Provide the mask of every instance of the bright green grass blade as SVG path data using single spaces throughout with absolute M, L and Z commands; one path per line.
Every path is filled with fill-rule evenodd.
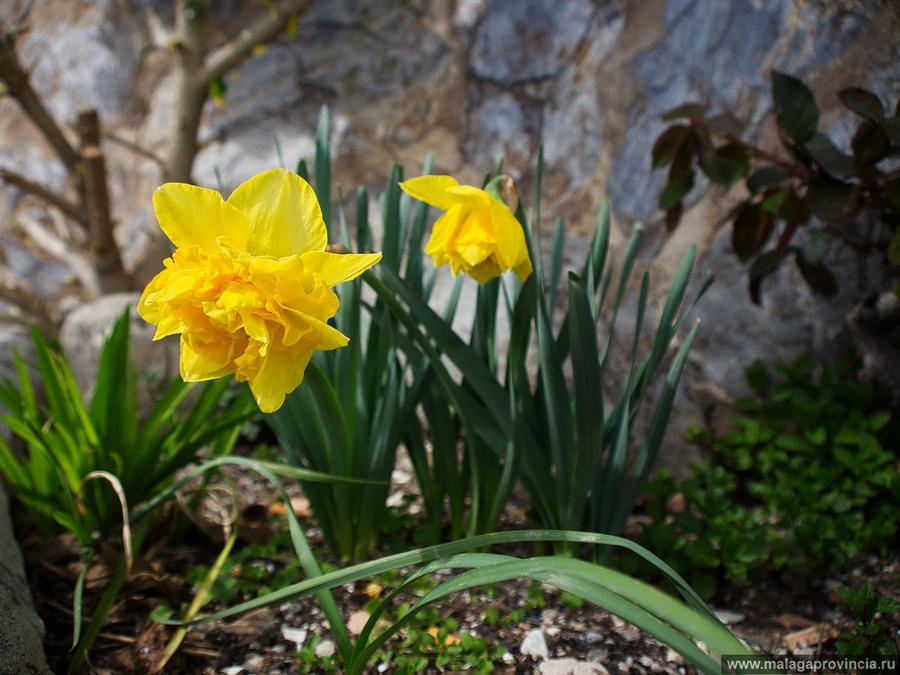
M 603 368 L 608 357 L 615 333 L 615 327 L 620 305 L 624 295 L 638 251 L 639 245 L 644 229 L 639 222 L 633 228 L 624 257 L 617 290 L 609 323 L 609 334 L 600 355 L 601 370 Z
M 594 517 L 594 525 L 599 531 L 612 533 L 611 527 L 616 506 L 621 497 L 620 492 L 626 469 L 630 423 L 630 401 L 627 395 L 623 394 L 618 405 L 614 409 L 607 421 L 607 426 L 614 434 L 614 441 L 609 451 L 609 456 L 604 464 L 598 468 L 598 475 L 600 479 L 599 498 L 595 500 L 596 509 Z M 623 389 L 627 392 L 635 371 L 631 367 Z
M 307 163 L 305 159 L 300 159 L 297 164 L 296 173 L 302 178 L 309 183 L 309 173 Z
M 75 649 L 80 639 L 83 616 L 83 593 L 90 560 L 93 555 L 92 551 L 86 556 L 82 556 L 82 567 L 75 584 L 73 596 L 73 639 L 71 649 Z
M 669 565 L 643 547 L 627 539 L 598 533 L 557 530 L 519 530 L 480 535 L 452 542 L 387 556 L 308 579 L 198 619 L 194 623 L 213 621 L 269 605 L 288 601 L 310 594 L 411 565 L 429 562 L 449 556 L 500 544 L 522 542 L 567 542 L 575 544 L 601 544 L 620 547 L 633 552 L 654 566 L 675 585 L 679 592 L 690 605 L 713 620 L 718 621 L 699 596 Z
M 386 191 L 382 194 L 383 250 L 383 256 L 380 269 L 389 268 L 393 273 L 398 273 L 402 254 L 400 211 L 400 201 L 401 189 L 399 185 L 403 178 L 402 166 L 395 163 L 392 167 Z
M 552 318 L 554 311 L 560 279 L 562 271 L 562 261 L 565 237 L 564 224 L 562 217 L 558 217 L 554 228 L 549 285 L 549 313 Z
M 614 523 L 614 527 L 623 528 L 631 510 L 631 506 L 637 498 L 655 462 L 667 427 L 679 381 L 689 353 L 699 327 L 699 321 L 689 332 L 672 362 L 650 422 L 644 442 L 635 460 L 629 480 Z
M 570 272 L 568 279 L 569 293 L 569 306 L 567 317 L 571 347 L 574 407 L 575 451 L 574 466 L 570 472 L 569 511 L 566 522 L 579 525 L 584 522 L 582 515 L 588 499 L 588 492 L 603 451 L 604 408 L 595 324 L 586 290 L 580 279 Z
M 31 487 L 32 479 L 26 471 L 8 445 L 0 437 L 0 470 L 12 488 L 14 492 L 23 492 Z
M 129 343 L 130 308 L 126 307 L 125 311 L 117 319 L 110 335 L 104 343 L 98 362 L 95 387 L 90 409 L 90 417 L 95 427 L 100 440 L 98 448 L 103 452 L 121 452 L 132 444 L 133 436 L 129 438 L 133 430 L 129 428 L 129 422 L 136 423 L 133 407 L 134 398 L 130 390 L 133 386 L 134 375 L 131 371 Z
M 358 187 L 356 198 L 356 228 L 358 253 L 373 252 L 373 244 L 368 219 L 368 194 L 365 186 Z
M 557 493 L 561 495 L 566 492 L 573 467 L 570 461 L 574 452 L 573 422 L 570 399 L 563 370 L 563 359 L 559 356 L 543 292 L 538 292 L 534 318 L 536 329 L 539 369 L 538 373 L 548 429 L 551 460 L 550 473 L 555 479 Z M 550 476 L 546 480 L 554 480 Z
M 343 206 L 343 194 L 341 185 L 337 183 L 336 187 L 338 207 L 339 223 L 339 234 L 340 242 L 347 250 L 352 250 L 352 244 L 349 230 Z
M 534 271 L 541 285 L 541 294 L 543 294 L 545 280 L 543 268 L 541 214 L 541 204 L 542 186 L 544 162 L 544 150 L 543 143 L 540 143 L 538 149 L 535 173 L 535 201 L 534 216 L 530 224 L 533 227 L 527 228 L 533 232 L 534 242 L 535 246 L 534 251 L 534 255 L 532 259 Z
M 152 444 L 165 425 L 175 419 L 179 407 L 194 385 L 186 382 L 179 377 L 173 379 L 153 406 L 149 415 L 142 426 L 136 442 L 136 448 L 142 449 Z
M 22 417 L 30 421 L 36 421 L 39 416 L 38 404 L 27 368 L 18 350 L 14 347 L 14 366 L 17 374 L 18 384 L 18 391 L 14 391 L 12 386 L 7 382 L 7 388 L 11 396 L 3 399 L 11 413 L 18 417 Z M 10 405 L 10 401 L 15 401 L 15 405 Z
M 315 191 L 322 212 L 322 216 L 329 233 L 329 241 L 331 237 L 331 170 L 330 147 L 330 118 L 327 106 L 323 105 L 320 110 L 315 140 Z
M 423 295 L 424 288 L 423 281 L 424 268 L 423 261 L 424 254 L 422 245 L 428 212 L 428 204 L 420 201 L 417 205 L 412 226 L 409 233 L 405 279 L 419 295 Z M 431 174 L 433 169 L 433 153 L 428 153 L 422 171 L 423 176 Z
M 47 404 L 48 417 L 69 428 L 77 427 L 77 416 L 72 408 L 71 393 L 67 390 L 58 367 L 58 359 L 40 332 L 36 327 L 32 327 L 32 337 L 35 347 L 35 351 L 38 369 Z
M 692 245 L 685 253 L 673 279 L 668 296 L 659 321 L 654 342 L 649 356 L 639 375 L 637 382 L 637 397 L 642 398 L 648 387 L 654 373 L 664 357 L 676 329 L 676 314 L 683 300 L 690 278 L 697 249 Z

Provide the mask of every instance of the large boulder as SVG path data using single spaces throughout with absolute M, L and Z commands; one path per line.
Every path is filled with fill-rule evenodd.
M 131 354 L 138 378 L 138 401 L 139 411 L 148 412 L 158 392 L 160 382 L 178 375 L 179 352 L 177 336 L 153 342 L 155 328 L 143 321 L 137 312 L 136 306 L 140 296 L 136 293 L 118 293 L 104 296 L 78 307 L 67 316 L 61 328 L 59 338 L 61 346 L 68 359 L 86 401 L 91 401 L 100 354 L 105 340 L 110 334 L 115 321 L 129 308 L 130 318 Z

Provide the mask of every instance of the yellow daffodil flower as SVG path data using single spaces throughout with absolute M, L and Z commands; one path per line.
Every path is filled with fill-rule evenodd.
M 478 283 L 483 283 L 512 268 L 523 282 L 533 272 L 522 228 L 508 207 L 496 196 L 489 191 L 460 184 L 453 177 L 437 175 L 417 177 L 401 183 L 401 188 L 413 197 L 446 211 L 435 223 L 431 237 L 425 249 L 438 266 L 449 262 L 454 276 L 460 271 L 470 274 Z
M 261 412 L 273 412 L 281 406 L 285 397 L 301 383 L 313 350 L 330 350 L 346 345 L 349 339 L 326 322 L 338 311 L 339 299 L 330 287 L 354 278 L 379 261 L 382 254 L 341 254 L 326 252 L 327 232 L 314 191 L 302 178 L 282 168 L 261 173 L 239 186 L 226 201 L 216 191 L 180 183 L 165 183 L 153 195 L 154 209 L 161 228 L 177 249 L 164 263 L 165 269 L 150 281 L 137 305 L 142 318 L 158 327 L 154 339 L 180 333 L 180 372 L 185 381 L 202 381 L 233 373 L 238 381 L 248 381 Z

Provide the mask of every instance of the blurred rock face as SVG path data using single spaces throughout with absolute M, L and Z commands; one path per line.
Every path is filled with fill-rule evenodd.
M 700 422 L 724 397 L 709 392 L 743 393 L 741 367 L 754 359 L 787 359 L 807 350 L 825 350 L 845 333 L 844 317 L 855 301 L 879 285 L 881 270 L 844 250 L 834 250 L 831 263 L 843 276 L 841 295 L 829 302 L 814 298 L 791 265 L 766 281 L 762 307 L 752 306 L 746 292 L 746 271 L 731 253 L 728 235 L 715 227 L 743 192 L 699 187 L 676 234 L 667 237 L 656 203 L 664 175 L 650 171 L 650 148 L 664 126 L 658 115 L 682 102 L 701 101 L 746 121 L 743 137 L 777 148 L 770 121 L 769 70 L 794 72 L 809 82 L 823 106 L 823 127 L 849 128 L 833 94 L 852 84 L 868 87 L 893 104 L 900 86 L 896 63 L 900 18 L 893 3 L 827 2 L 823 0 L 759 0 L 744 2 L 697 0 L 459 0 L 455 2 L 318 0 L 300 20 L 296 34 L 281 40 L 228 76 L 224 107 L 207 104 L 193 178 L 200 184 L 229 190 L 258 171 L 312 157 L 315 122 L 321 104 L 330 105 L 333 123 L 334 180 L 349 194 L 364 183 L 376 199 L 393 160 L 405 164 L 407 177 L 416 174 L 427 153 L 434 151 L 436 172 L 454 174 L 463 182 L 478 183 L 502 156 L 528 204 L 533 202 L 533 167 L 540 142 L 545 144 L 543 231 L 548 236 L 557 214 L 565 217 L 570 235 L 565 257 L 579 266 L 601 201 L 609 197 L 615 217 L 614 254 L 637 218 L 648 226 L 641 262 L 652 270 L 654 297 L 660 298 L 687 245 L 699 245 L 699 274 L 712 270 L 719 279 L 695 312 L 703 321 L 669 437 L 676 447 L 684 424 Z M 96 105 L 111 131 L 156 153 L 165 150 L 175 102 L 166 37 L 173 24 L 171 2 L 60 2 L 35 0 L 21 51 L 53 113 L 71 121 L 78 105 Z M 114 207 L 128 261 L 134 265 L 154 220 L 149 197 L 159 181 L 158 167 L 138 154 L 108 143 Z M 59 186 L 64 174 L 10 100 L 0 99 L 0 161 L 51 186 Z M 215 4 L 217 32 L 223 40 L 260 12 L 260 2 L 234 0 Z M 0 200 L 4 218 L 16 209 L 35 208 L 6 193 Z

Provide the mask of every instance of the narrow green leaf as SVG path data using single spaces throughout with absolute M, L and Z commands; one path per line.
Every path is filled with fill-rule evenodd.
M 327 106 L 323 105 L 320 110 L 315 140 L 315 191 L 326 227 L 329 231 L 329 240 L 331 240 L 331 170 L 330 147 L 330 118 Z
M 583 523 L 582 516 L 589 486 L 595 471 L 596 463 L 602 457 L 604 420 L 602 389 L 602 376 L 599 365 L 595 322 L 584 285 L 574 274 L 569 273 L 569 310 L 567 316 L 571 346 L 574 402 L 575 446 L 576 456 L 571 473 L 570 505 L 568 523 Z
M 549 310 L 551 318 L 553 316 L 560 279 L 562 271 L 562 262 L 565 240 L 565 232 L 564 223 L 562 217 L 558 217 L 554 228 L 553 243 L 549 289 Z

